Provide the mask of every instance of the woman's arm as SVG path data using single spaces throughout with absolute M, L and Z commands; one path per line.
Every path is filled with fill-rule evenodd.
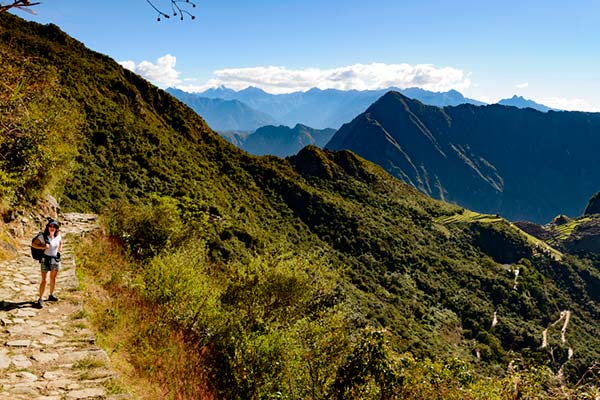
M 30 246 L 36 249 L 44 250 L 48 248 L 49 248 L 49 244 L 45 243 L 47 244 L 42 245 L 38 244 L 35 242 L 33 242 Z

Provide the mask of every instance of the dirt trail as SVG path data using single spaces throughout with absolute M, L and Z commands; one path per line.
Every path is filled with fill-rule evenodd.
M 78 238 L 96 227 L 95 214 L 65 214 L 60 217 L 61 229 L 64 239 L 62 269 L 58 275 L 55 292 L 59 302 L 44 302 L 44 309 L 33 308 L 40 280 L 40 264 L 30 257 L 29 240 L 24 240 L 19 247 L 19 256 L 12 260 L 0 263 L 0 370 L 0 399 L 54 400 L 71 399 L 131 399 L 127 394 L 114 394 L 116 385 L 112 382 L 116 375 L 110 368 L 109 360 L 105 352 L 96 345 L 93 332 L 89 330 L 83 307 L 83 294 L 79 290 L 71 248 Z M 44 300 L 48 293 L 47 288 Z

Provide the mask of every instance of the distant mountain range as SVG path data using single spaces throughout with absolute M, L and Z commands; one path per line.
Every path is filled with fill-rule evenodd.
M 306 92 L 274 95 L 254 87 L 236 91 L 222 86 L 199 93 L 189 93 L 169 87 L 168 92 L 189 106 L 205 119 L 209 125 L 229 141 L 239 147 L 255 155 L 271 154 L 284 157 L 296 154 L 303 146 L 311 144 L 323 147 L 332 136 L 334 131 L 331 127 L 339 127 L 344 123 L 352 120 L 388 91 L 388 89 L 360 91 L 355 90 L 345 91 L 332 89 L 322 90 L 314 88 Z M 486 105 L 481 102 L 467 98 L 457 91 L 433 92 L 417 88 L 407 88 L 398 92 L 409 98 L 418 100 L 422 103 L 440 107 L 470 104 L 477 106 Z M 515 95 L 511 98 L 501 100 L 498 104 L 520 108 L 530 108 L 544 112 L 551 111 L 549 107 Z
M 420 100 L 424 103 L 439 106 L 457 105 L 465 103 L 477 105 L 486 104 L 476 100 L 465 98 L 459 91 L 452 90 L 445 92 L 432 92 L 418 88 L 410 88 L 402 90 L 395 88 L 362 91 L 354 90 L 345 91 L 333 89 L 322 90 L 314 88 L 304 92 L 297 92 L 286 94 L 270 94 L 252 86 L 238 92 L 222 86 L 199 93 L 187 93 L 170 87 L 167 91 L 189 106 L 202 116 L 212 128 L 219 131 L 236 130 L 253 130 L 265 125 L 284 125 L 292 127 L 299 123 L 317 129 L 332 128 L 336 129 L 367 109 L 375 101 L 390 90 L 397 90 L 409 97 Z M 205 99 L 233 101 L 236 103 L 224 103 L 220 101 L 214 104 Z M 270 123 L 261 123 L 268 119 Z
M 314 145 L 322 148 L 327 144 L 336 131 L 333 129 L 314 129 L 298 123 L 293 129 L 286 126 L 264 126 L 249 134 L 236 132 L 221 132 L 221 136 L 245 151 L 255 155 L 266 155 L 268 154 L 283 157 L 294 155 L 307 145 Z
M 519 108 L 531 108 L 543 112 L 547 112 L 552 110 L 557 111 L 557 110 L 531 100 L 526 99 L 521 96 L 514 95 L 512 98 L 500 100 L 497 104 L 509 106 L 513 106 Z
M 276 120 L 268 114 L 255 110 L 239 100 L 232 99 L 210 98 L 199 96 L 179 90 L 179 89 L 170 88 L 166 90 L 172 95 L 190 107 L 198 114 L 203 117 L 214 130 L 221 131 L 229 130 L 250 131 L 262 126 L 275 124 Z
M 558 214 L 581 215 L 588 199 L 600 188 L 600 159 L 597 155 L 600 144 L 600 114 L 577 112 L 554 112 L 542 113 L 529 108 L 523 109 L 498 105 L 479 107 L 467 104 L 441 108 L 426 105 L 396 92 L 389 92 L 372 105 L 368 110 L 340 128 L 326 147 L 332 150 L 348 149 L 382 166 L 389 172 L 433 197 L 446 200 L 480 212 L 499 213 L 511 220 L 528 220 L 540 223 L 548 221 Z

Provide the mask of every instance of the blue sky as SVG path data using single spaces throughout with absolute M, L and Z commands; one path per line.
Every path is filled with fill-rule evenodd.
M 156 22 L 156 13 L 145 0 L 41 0 L 42 4 L 31 8 L 36 15 L 16 10 L 13 14 L 43 23 L 52 22 L 94 50 L 106 54 L 161 87 L 174 86 L 190 91 L 198 91 L 221 84 L 238 90 L 250 85 L 275 93 L 306 90 L 311 87 L 349 89 L 371 89 L 389 86 L 407 87 L 417 86 L 436 91 L 456 89 L 468 97 L 491 102 L 517 94 L 554 107 L 600 112 L 600 1 L 523 0 L 519 1 L 359 0 L 197 0 L 195 8 L 184 7 L 196 16 L 195 20 L 170 19 Z M 154 4 L 165 11 L 170 9 L 169 0 L 153 0 Z

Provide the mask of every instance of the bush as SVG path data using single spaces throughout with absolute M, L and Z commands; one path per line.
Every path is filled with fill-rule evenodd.
M 110 234 L 121 239 L 127 246 L 132 255 L 140 260 L 156 255 L 171 244 L 176 244 L 184 239 L 188 230 L 184 226 L 178 206 L 178 201 L 170 197 L 153 195 L 147 204 L 133 205 L 119 201 L 112 203 L 105 212 L 106 223 Z

